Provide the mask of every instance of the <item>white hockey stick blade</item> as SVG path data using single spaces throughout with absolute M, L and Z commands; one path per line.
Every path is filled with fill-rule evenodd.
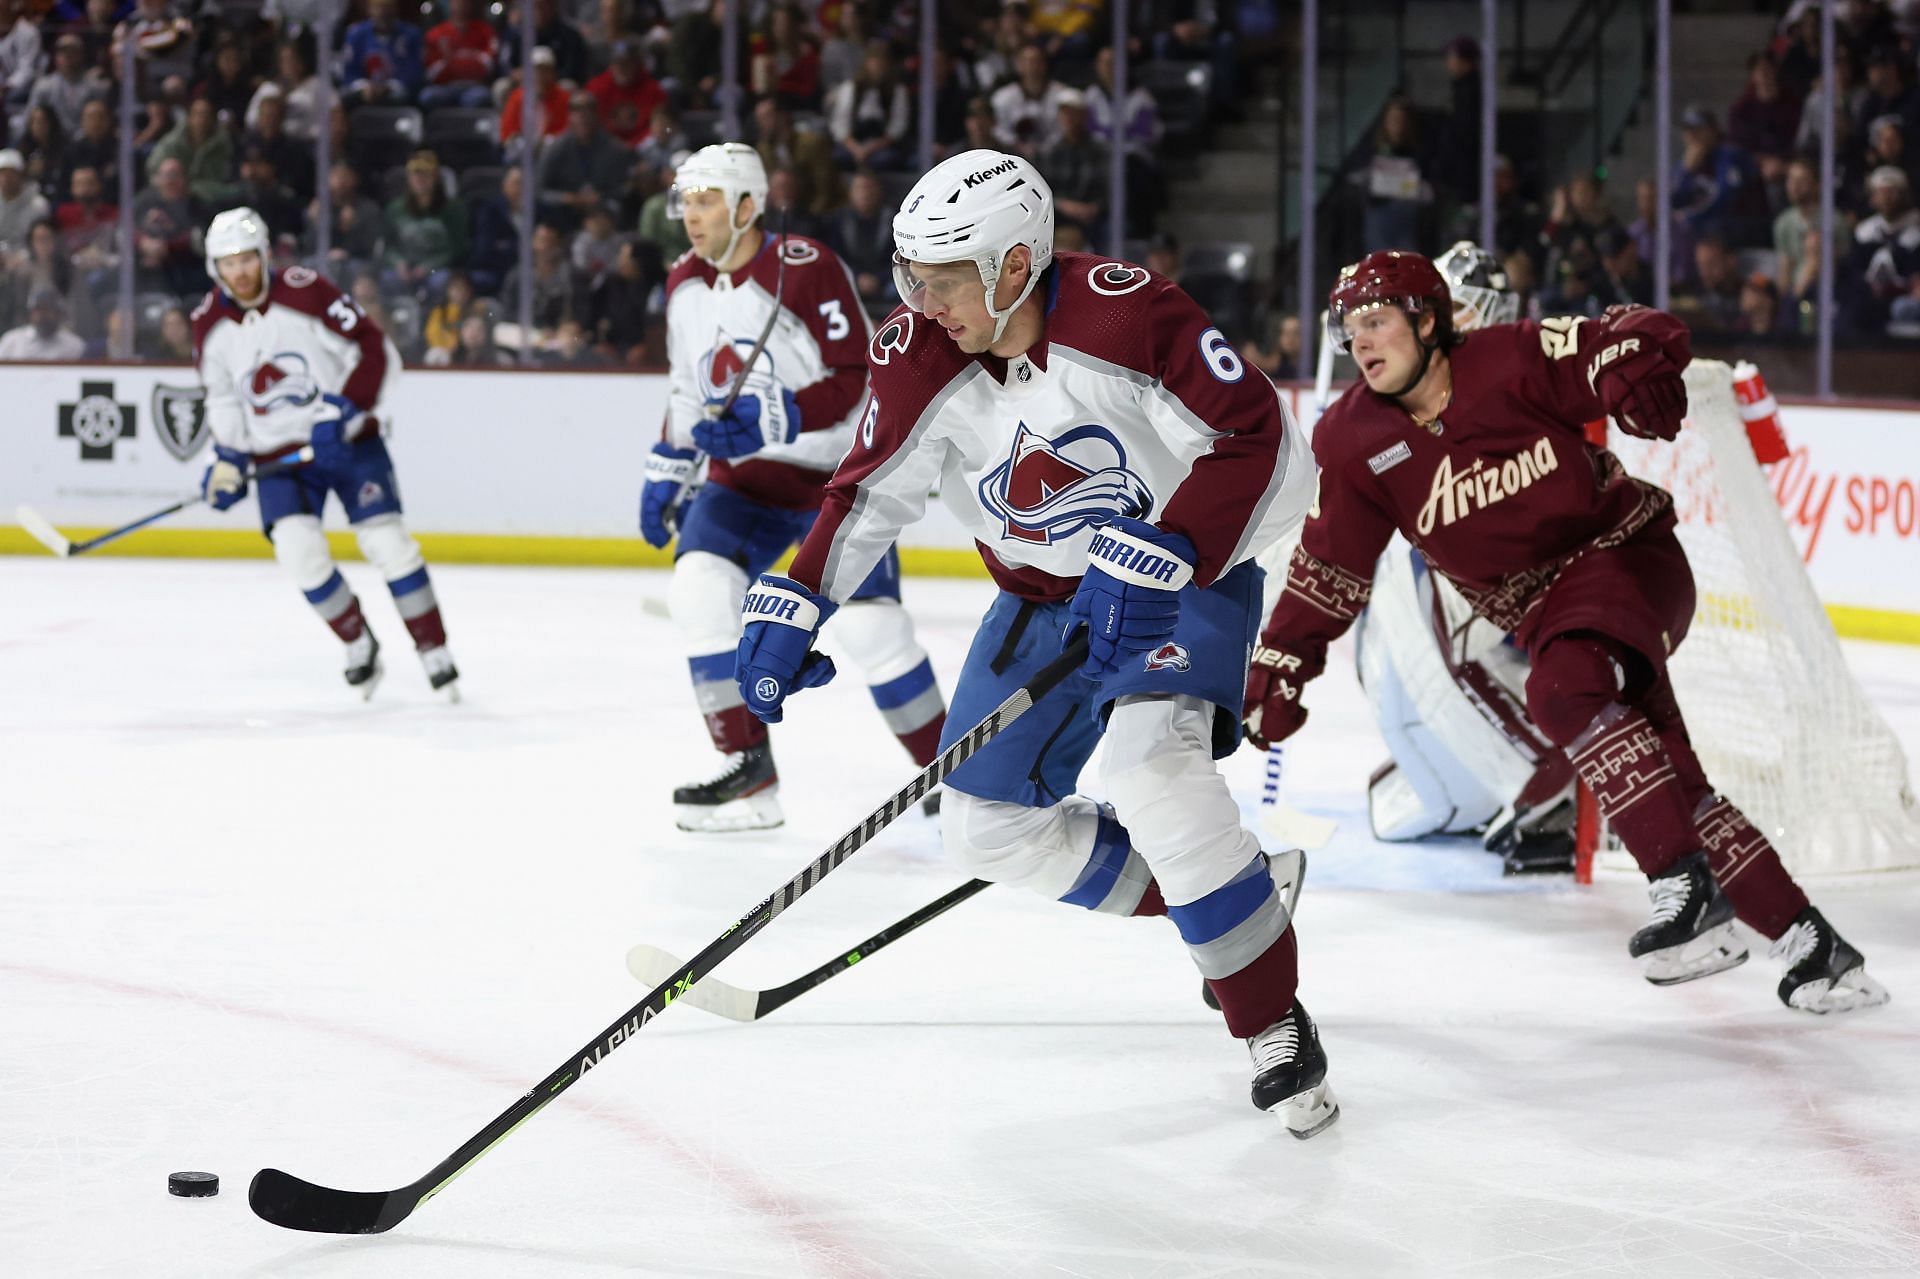
M 755 1021 L 759 992 L 746 991 L 709 976 L 701 979 L 689 990 L 673 999 L 712 1014 L 743 1022 Z M 644 985 L 656 987 L 685 968 L 685 962 L 672 954 L 646 944 L 639 944 L 628 950 L 627 962 L 628 971 Z
M 1324 847 L 1338 830 L 1338 822 L 1302 812 L 1284 802 L 1263 808 L 1260 824 L 1264 830 L 1277 837 L 1279 842 L 1290 847 L 1312 851 Z
M 57 556 L 67 558 L 71 549 L 70 541 L 56 530 L 46 518 L 28 506 L 22 505 L 15 508 L 15 518 L 23 529 Z
M 641 600 L 641 610 L 646 616 L 665 620 L 671 620 L 671 612 L 666 600 L 651 596 L 643 596 Z

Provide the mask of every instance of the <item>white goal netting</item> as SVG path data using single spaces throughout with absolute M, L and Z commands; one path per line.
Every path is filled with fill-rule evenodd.
M 1708 778 L 1767 834 L 1795 874 L 1857 872 L 1920 866 L 1920 818 L 1903 749 L 1849 671 L 1831 621 L 1817 597 L 1762 468 L 1755 458 L 1735 394 L 1733 369 L 1719 361 L 1695 360 L 1686 372 L 1689 425 L 1672 444 L 1639 440 L 1615 431 L 1608 444 L 1630 472 L 1673 493 L 1682 541 L 1695 575 L 1698 601 L 1690 633 L 1670 663 L 1677 696 Z

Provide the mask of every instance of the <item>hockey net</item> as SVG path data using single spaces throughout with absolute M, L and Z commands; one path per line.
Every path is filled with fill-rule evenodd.
M 1732 368 L 1718 361 L 1695 360 L 1685 373 L 1690 405 L 1687 428 L 1671 443 L 1644 441 L 1613 431 L 1607 444 L 1630 472 L 1672 493 L 1680 531 L 1696 581 L 1697 605 L 1690 633 L 1669 664 L 1677 697 L 1708 779 L 1769 836 L 1794 874 L 1862 872 L 1920 866 L 1920 817 L 1902 747 L 1852 675 L 1750 441 Z M 1596 851 L 1602 867 L 1616 864 L 1597 830 L 1581 849 L 1582 869 Z M 1771 409 L 1765 400 L 1745 415 L 1757 418 Z

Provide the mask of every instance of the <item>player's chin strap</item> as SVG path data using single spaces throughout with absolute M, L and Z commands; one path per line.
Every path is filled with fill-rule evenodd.
M 983 281 L 985 308 L 995 324 L 991 345 L 999 341 L 1009 320 L 1031 294 L 1038 282 L 1041 272 L 1034 269 L 1030 257 L 1027 281 L 1017 297 L 1005 310 L 995 310 L 994 299 L 1000 275 L 1000 265 L 989 267 L 984 259 L 975 259 Z M 1005 257 L 1003 253 L 999 262 L 1004 265 Z
M 1437 322 L 1435 340 L 1430 344 L 1417 338 L 1417 320 L 1415 320 L 1416 343 L 1421 349 L 1421 359 L 1418 367 L 1402 387 L 1386 393 L 1387 397 L 1397 400 L 1406 395 L 1418 386 L 1428 371 L 1433 355 L 1441 349 Z

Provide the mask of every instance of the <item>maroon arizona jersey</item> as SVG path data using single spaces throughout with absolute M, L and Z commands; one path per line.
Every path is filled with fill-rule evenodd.
M 1479 614 L 1506 630 L 1523 630 L 1545 590 L 1570 561 L 1588 549 L 1617 544 L 1650 527 L 1672 527 L 1671 499 L 1665 491 L 1628 475 L 1611 453 L 1586 441 L 1583 424 L 1611 411 L 1592 384 L 1602 369 L 1663 356 L 1677 369 L 1690 360 L 1690 338 L 1683 323 L 1662 311 L 1619 307 L 1600 319 L 1562 319 L 1493 326 L 1473 333 L 1451 352 L 1452 398 L 1433 428 L 1419 427 L 1399 404 L 1358 382 L 1325 412 L 1316 428 L 1312 447 L 1321 467 L 1320 490 L 1288 569 L 1286 587 L 1268 623 L 1267 642 L 1317 664 L 1327 643 L 1344 631 L 1367 603 L 1374 566 L 1395 530 L 1401 531 L 1433 567 L 1457 585 Z

